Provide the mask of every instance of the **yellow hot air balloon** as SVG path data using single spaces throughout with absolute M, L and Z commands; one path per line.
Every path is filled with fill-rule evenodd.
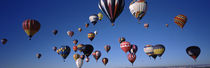
M 80 58 L 80 55 L 76 53 L 76 54 L 73 55 L 73 57 L 75 61 L 79 58 Z
M 102 13 L 98 13 L 98 17 L 100 21 L 102 20 L 103 16 L 103 14 Z

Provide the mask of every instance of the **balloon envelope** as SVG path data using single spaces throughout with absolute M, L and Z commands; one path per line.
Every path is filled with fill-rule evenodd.
M 76 64 L 77 68 L 81 68 L 83 64 L 83 60 L 80 58 L 76 60 Z
M 24 30 L 29 37 L 29 39 L 30 41 L 34 34 L 36 34 L 40 29 L 41 24 L 36 20 L 28 19 L 26 20 L 22 23 L 22 25 Z
M 95 34 L 91 32 L 89 34 L 88 32 L 88 37 L 90 40 L 91 41 L 95 38 Z
M 52 31 L 55 36 L 58 32 L 58 30 L 54 30 Z
M 73 31 L 67 31 L 67 35 L 71 37 L 75 34 L 74 33 Z
M 39 53 L 37 53 L 36 56 L 39 60 L 40 59 L 42 55 Z
M 128 51 L 131 52 L 129 53 L 136 54 L 137 50 L 138 52 L 138 47 L 136 45 L 132 44 L 131 47 L 132 48 Z
M 97 50 L 91 54 L 93 55 L 93 56 L 96 60 L 97 61 L 101 56 L 101 52 Z
M 106 66 L 106 65 L 108 62 L 108 58 L 103 58 L 102 61 L 105 66 Z
M 80 58 L 80 55 L 76 53 L 73 55 L 73 57 L 75 61 Z
M 196 59 L 200 54 L 201 51 L 199 47 L 197 46 L 191 46 L 186 49 L 186 53 L 195 60 L 196 60 Z
M 110 51 L 111 47 L 110 45 L 105 45 L 104 48 L 107 53 Z
M 69 55 L 71 50 L 69 46 L 61 46 L 59 49 L 57 49 L 57 53 L 62 56 L 64 60 L 67 58 L 67 56 Z M 64 62 L 65 62 L 65 61 Z
M 85 57 L 89 57 L 92 53 L 94 49 L 92 45 L 90 44 L 86 44 L 84 47 L 83 53 L 85 53 L 83 54 L 87 56 Z
M 129 42 L 125 41 L 120 44 L 120 48 L 126 53 L 131 49 L 131 44 Z
M 133 67 L 133 63 L 134 63 L 136 59 L 136 55 L 134 54 L 129 53 L 127 57 L 128 57 L 128 59 L 132 64 Z
M 183 15 L 177 15 L 174 19 L 174 21 L 177 25 L 183 29 L 183 28 L 187 21 L 187 16 Z
M 8 40 L 5 38 L 1 40 L 1 42 L 3 45 L 7 43 Z
M 147 10 L 147 2 L 144 0 L 140 0 L 136 1 L 134 0 L 130 3 L 129 8 L 129 9 L 132 15 L 140 21 L 144 16 Z
M 97 23 L 98 19 L 99 19 L 97 14 L 94 14 L 89 17 L 90 22 L 94 25 Z
M 153 49 L 154 54 L 160 57 L 162 56 L 165 51 L 165 49 L 164 45 L 160 44 L 158 44 L 154 46 Z

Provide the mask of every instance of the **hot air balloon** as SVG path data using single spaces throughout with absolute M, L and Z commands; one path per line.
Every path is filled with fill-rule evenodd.
M 197 46 L 191 46 L 186 49 L 187 54 L 191 57 L 196 61 L 196 58 L 199 56 L 201 51 L 199 47 Z
M 128 57 L 128 59 L 132 64 L 133 67 L 133 63 L 134 63 L 136 59 L 136 55 L 134 54 L 129 53 L 127 57 Z
M 102 61 L 105 66 L 106 66 L 106 65 L 108 62 L 108 58 L 103 58 Z
M 97 31 L 94 31 L 94 34 L 97 35 L 98 34 Z
M 89 34 L 88 32 L 88 37 L 91 41 L 95 38 L 95 34 L 91 32 Z
M 78 42 L 78 40 L 76 39 L 72 41 L 74 42 L 73 43 L 76 45 Z
M 97 14 L 94 14 L 89 17 L 90 22 L 94 25 L 97 23 L 98 19 L 99 19 Z
M 108 17 L 112 24 L 114 24 L 115 21 L 118 16 L 120 15 L 124 8 L 125 3 L 124 0 L 100 0 L 99 4 L 98 5 L 101 11 Z
M 165 24 L 166 27 L 168 27 L 168 24 Z
M 74 33 L 73 31 L 67 31 L 67 35 L 71 37 L 75 34 Z
M 104 48 L 107 53 L 110 51 L 111 47 L 110 45 L 105 45 Z
M 120 37 L 119 40 L 120 44 L 121 43 L 125 41 L 127 40 L 123 37 Z
M 71 50 L 69 46 L 61 46 L 60 49 L 57 50 L 57 53 L 63 57 L 65 63 L 65 60 L 70 53 Z
M 103 17 L 103 14 L 99 12 L 98 15 L 99 20 L 101 21 Z
M 91 54 L 94 55 L 92 56 L 96 59 L 96 63 L 98 60 L 101 56 L 101 52 L 97 50 Z
M 85 25 L 86 29 L 89 25 L 89 23 L 85 24 Z
M 133 44 L 132 43 L 131 48 L 129 51 L 130 53 L 135 54 L 136 54 L 136 53 L 138 49 L 139 48 L 135 45 Z
M 136 0 L 138 1 L 134 0 L 130 3 L 129 9 L 131 13 L 134 17 L 138 19 L 139 23 L 140 21 L 143 17 L 145 14 L 147 10 L 147 2 L 144 0 Z
M 86 44 L 84 47 L 83 53 L 85 53 L 83 54 L 87 56 L 85 57 L 89 57 L 92 53 L 94 49 L 92 45 L 90 44 Z
M 25 20 L 22 24 L 24 30 L 29 37 L 29 39 L 30 41 L 34 34 L 35 34 L 40 30 L 40 26 L 41 26 L 39 22 L 36 20 L 26 19 L 28 20 Z
M 55 36 L 58 32 L 58 30 L 54 30 L 52 31 Z
M 149 24 L 144 24 L 144 26 L 147 30 L 149 26 Z
M 82 55 L 80 57 L 83 61 L 85 57 L 85 55 Z
M 81 68 L 83 64 L 83 60 L 80 58 L 76 60 L 76 64 L 77 68 Z
M 79 44 L 77 47 L 77 48 L 81 53 L 83 51 L 84 45 L 83 44 Z
M 76 53 L 73 55 L 73 57 L 75 61 L 80 58 L 80 55 Z
M 7 43 L 8 40 L 5 38 L 4 37 L 1 41 L 1 42 L 3 45 Z
M 88 57 L 85 59 L 87 63 L 88 61 L 89 63 L 89 58 Z
M 144 48 L 144 52 L 150 57 L 154 54 L 153 50 L 153 46 L 151 45 L 146 45 Z
M 183 15 L 179 15 L 174 18 L 174 22 L 180 27 L 183 29 L 183 28 L 187 21 L 187 17 Z
M 36 56 L 39 60 L 40 59 L 42 55 L 39 53 L 37 53 Z
M 54 45 L 53 50 L 56 51 L 57 49 L 56 45 L 55 47 Z
M 74 52 L 78 51 L 77 50 L 77 46 L 75 44 L 73 47 Z
M 129 42 L 125 41 L 120 44 L 120 48 L 126 53 L 131 49 L 131 44 Z
M 162 56 L 165 50 L 165 49 L 164 45 L 160 44 L 158 44 L 154 46 L 153 49 L 154 54 L 160 57 Z
M 81 32 L 82 30 L 82 28 L 78 28 L 78 31 Z

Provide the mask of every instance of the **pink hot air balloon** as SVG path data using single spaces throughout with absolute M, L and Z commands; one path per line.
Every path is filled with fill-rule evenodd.
M 131 49 L 131 44 L 129 42 L 125 41 L 121 43 L 120 46 L 122 50 L 126 53 Z
M 128 57 L 128 59 L 132 64 L 133 67 L 133 63 L 134 63 L 136 59 L 136 55 L 135 54 L 129 53 L 127 57 Z

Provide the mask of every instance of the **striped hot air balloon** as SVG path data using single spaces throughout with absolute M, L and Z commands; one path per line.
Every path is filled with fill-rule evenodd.
M 114 23 L 117 17 L 120 15 L 124 8 L 125 3 L 124 0 L 100 0 L 99 4 L 98 5 L 101 11 L 108 17 L 112 24 L 113 26 L 114 24 Z
M 147 45 L 144 47 L 144 51 L 150 58 L 152 56 L 154 52 L 153 51 L 153 46 L 151 45 Z
M 187 17 L 183 15 L 179 15 L 174 18 L 174 22 L 183 29 L 183 28 L 187 21 Z
M 120 48 L 126 53 L 131 49 L 131 44 L 129 42 L 125 41 L 120 44 Z
M 37 33 L 40 29 L 40 25 L 41 26 L 39 22 L 36 20 L 30 19 L 26 19 L 28 20 L 25 20 L 22 24 L 24 30 L 29 37 L 29 40 L 31 40 L 32 36 Z
M 153 49 L 154 54 L 160 57 L 162 56 L 165 51 L 165 49 L 164 45 L 160 44 L 158 44 L 154 46 Z
M 147 10 L 147 2 L 144 0 L 136 0 L 138 1 L 134 0 L 130 3 L 130 4 L 129 8 L 131 13 L 134 17 L 138 19 L 139 22 L 143 17 L 145 14 Z
M 91 41 L 95 38 L 95 34 L 93 32 L 89 32 L 91 33 L 88 33 L 88 37 Z

